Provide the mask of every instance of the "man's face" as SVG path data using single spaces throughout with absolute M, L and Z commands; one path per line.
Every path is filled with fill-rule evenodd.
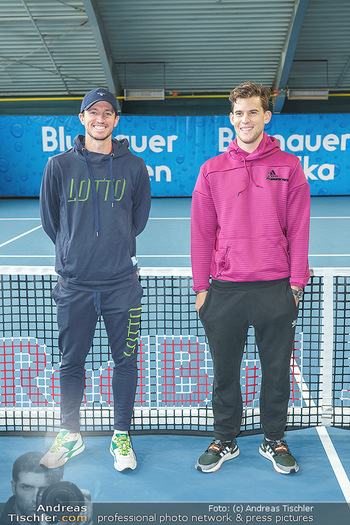
M 84 125 L 87 136 L 88 134 L 93 140 L 102 141 L 110 137 L 119 120 L 119 116 L 117 116 L 112 106 L 107 102 L 102 101 L 96 103 L 79 115 L 80 121 Z
M 264 112 L 260 97 L 255 96 L 250 98 L 238 98 L 234 105 L 232 113 L 230 113 L 230 121 L 234 128 L 236 133 L 237 143 L 240 148 L 251 153 L 257 148 L 263 136 L 264 126 L 271 120 L 271 112 L 269 111 Z
M 46 477 L 45 473 L 26 472 L 20 472 L 18 478 L 17 482 L 11 481 L 13 494 L 15 495 L 15 512 L 19 515 L 32 515 L 36 511 L 37 505 L 37 495 L 50 484 Z

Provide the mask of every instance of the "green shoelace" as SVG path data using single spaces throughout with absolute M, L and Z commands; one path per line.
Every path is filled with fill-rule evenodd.
M 113 441 L 118 449 L 118 450 L 120 454 L 125 456 L 129 454 L 130 452 L 130 445 L 131 447 L 129 436 L 126 434 L 118 434 L 114 436 L 113 437 Z

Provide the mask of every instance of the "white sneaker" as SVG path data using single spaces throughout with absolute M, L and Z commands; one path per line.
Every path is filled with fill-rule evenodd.
M 137 464 L 136 456 L 133 450 L 129 435 L 126 433 L 117 433 L 115 430 L 111 441 L 110 452 L 114 458 L 114 468 L 118 471 L 122 471 L 133 470 L 136 468 Z
M 81 433 L 72 433 L 67 430 L 62 429 L 57 435 L 53 444 L 47 453 L 40 459 L 40 465 L 49 468 L 57 468 L 64 465 L 68 459 L 82 452 L 85 448 L 82 438 Z

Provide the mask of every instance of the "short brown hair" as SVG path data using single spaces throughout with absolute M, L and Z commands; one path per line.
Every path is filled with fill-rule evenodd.
M 61 467 L 54 469 L 49 469 L 41 467 L 40 463 L 43 453 L 36 451 L 27 452 L 18 457 L 15 461 L 13 465 L 12 472 L 12 480 L 16 483 L 18 482 L 20 473 L 24 472 L 43 473 L 50 484 L 60 481 L 62 479 L 64 470 L 63 467 Z
M 243 83 L 242 83 L 230 92 L 229 99 L 231 103 L 232 110 L 233 112 L 235 102 L 239 98 L 250 98 L 256 96 L 260 98 L 261 102 L 264 112 L 268 111 L 269 109 L 270 98 L 271 92 L 270 88 L 264 87 L 262 84 L 258 85 L 248 81 Z

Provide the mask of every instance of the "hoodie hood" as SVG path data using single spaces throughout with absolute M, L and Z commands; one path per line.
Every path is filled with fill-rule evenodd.
M 231 157 L 238 161 L 250 161 L 254 160 L 258 158 L 260 159 L 270 155 L 280 149 L 280 145 L 278 140 L 274 137 L 267 135 L 264 131 L 263 137 L 259 145 L 253 152 L 249 153 L 241 149 L 238 145 L 236 139 L 229 144 L 227 151 Z
M 236 139 L 229 144 L 227 151 L 230 157 L 236 161 L 243 163 L 247 174 L 247 180 L 245 185 L 238 193 L 238 197 L 243 192 L 248 189 L 252 182 L 257 188 L 262 188 L 255 180 L 250 168 L 250 163 L 256 159 L 260 159 L 272 154 L 281 149 L 278 140 L 264 133 L 263 132 L 263 137 L 258 147 L 253 152 L 249 153 L 239 147 Z
M 96 153 L 86 150 L 88 154 L 89 160 L 91 162 L 101 162 L 105 156 L 105 160 L 108 160 L 109 156 L 113 155 L 116 157 L 120 157 L 129 153 L 130 153 L 128 140 L 126 138 L 119 140 L 112 138 L 112 149 L 110 153 L 105 155 L 98 153 Z M 82 155 L 85 147 L 85 135 L 79 135 L 74 138 L 74 150 L 77 155 Z

